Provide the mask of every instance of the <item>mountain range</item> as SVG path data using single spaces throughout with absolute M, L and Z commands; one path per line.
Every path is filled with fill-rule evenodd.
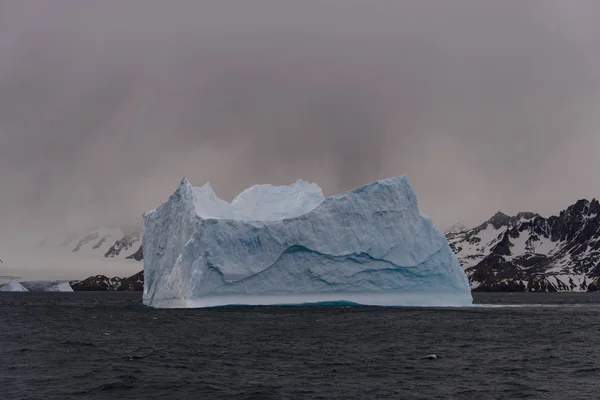
M 40 244 L 43 249 L 54 251 L 61 249 L 64 251 L 97 257 L 134 259 L 136 250 L 141 249 L 141 236 L 142 228 L 141 224 L 134 224 L 131 226 L 116 228 L 105 228 L 88 231 L 83 234 L 74 234 L 61 238 L 46 237 Z
M 121 227 L 115 227 L 89 230 L 74 234 L 57 231 L 44 238 L 27 242 L 22 241 L 11 246 L 5 244 L 0 249 L 0 255 L 3 261 L 0 265 L 0 284 L 13 280 L 21 282 L 38 281 L 64 281 L 68 279 L 82 279 L 99 273 L 114 276 L 130 276 L 140 271 L 141 250 L 141 236 L 142 226 L 141 221 Z
M 600 289 L 600 203 L 595 199 L 578 201 L 556 215 L 547 218 L 532 212 L 524 212 L 511 216 L 499 212 L 481 224 L 470 229 L 458 223 L 445 231 L 448 243 L 459 259 L 461 265 L 469 279 L 472 291 L 534 291 L 541 292 L 568 291 L 595 291 Z M 144 259 L 141 244 L 141 224 L 133 224 L 126 228 L 100 229 L 59 239 L 46 238 L 39 246 L 52 250 L 59 248 L 64 252 L 96 259 L 101 258 L 107 261 L 129 260 L 128 271 Z M 97 271 L 101 274 L 70 282 L 74 290 L 143 290 L 143 271 L 126 278 L 102 276 L 105 271 Z
M 594 200 L 580 200 L 557 215 L 545 218 L 536 213 L 526 212 L 511 216 L 499 212 L 479 226 L 459 232 L 453 231 L 446 234 L 448 242 L 458 257 L 474 291 L 598 291 L 600 272 L 600 202 Z

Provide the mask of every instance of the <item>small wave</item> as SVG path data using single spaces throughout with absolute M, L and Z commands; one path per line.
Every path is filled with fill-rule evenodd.
M 107 384 L 101 385 L 97 388 L 102 391 L 109 391 L 117 389 L 132 389 L 136 388 L 136 385 L 128 383 L 120 382 L 112 382 Z
M 571 304 L 553 304 L 536 303 L 532 304 L 473 304 L 464 308 L 571 308 L 594 307 L 600 307 L 600 304 L 577 303 Z
M 71 341 L 64 341 L 60 343 L 63 345 L 78 347 L 93 347 L 96 345 L 95 344 L 91 342 Z
M 576 374 L 583 374 L 592 373 L 596 374 L 596 373 L 600 372 L 600 368 L 596 367 L 590 367 L 592 368 L 588 368 L 578 369 L 573 372 Z

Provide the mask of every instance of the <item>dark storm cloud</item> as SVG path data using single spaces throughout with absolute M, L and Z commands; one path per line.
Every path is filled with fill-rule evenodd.
M 220 195 L 229 199 L 242 189 L 256 183 L 288 184 L 299 177 L 319 183 L 329 195 L 379 178 L 408 173 L 423 208 L 442 227 L 456 220 L 473 225 L 497 210 L 549 212 L 600 192 L 597 130 L 600 99 L 600 30 L 596 23 L 600 8 L 596 2 L 443 1 L 231 1 L 215 2 L 138 0 L 68 1 L 0 0 L 0 224 L 4 233 L 25 227 L 95 224 L 122 220 L 157 205 L 172 191 L 183 174 L 197 185 L 210 180 Z

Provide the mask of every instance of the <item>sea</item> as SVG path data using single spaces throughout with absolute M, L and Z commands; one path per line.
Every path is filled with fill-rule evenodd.
M 73 293 L 0 293 L 0 399 L 411 399 L 600 399 L 600 293 L 474 293 L 475 306 L 464 308 L 403 308 L 351 306 L 347 305 L 305 306 L 224 307 L 208 309 L 157 310 L 143 306 L 139 292 L 77 292 Z

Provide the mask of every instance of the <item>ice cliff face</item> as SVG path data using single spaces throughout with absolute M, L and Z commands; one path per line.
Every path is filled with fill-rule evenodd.
M 174 194 L 160 207 L 144 215 L 143 251 L 144 255 L 144 304 L 156 307 L 198 307 L 229 304 L 275 304 L 346 300 L 363 304 L 400 305 L 466 305 L 472 302 L 467 279 L 442 233 L 437 230 L 429 219 L 419 213 L 416 198 L 405 176 L 375 182 L 360 188 L 324 200 L 319 186 L 300 181 L 288 187 L 265 185 L 255 186 L 243 192 L 231 204 L 219 199 L 208 185 L 194 189 L 185 178 Z

